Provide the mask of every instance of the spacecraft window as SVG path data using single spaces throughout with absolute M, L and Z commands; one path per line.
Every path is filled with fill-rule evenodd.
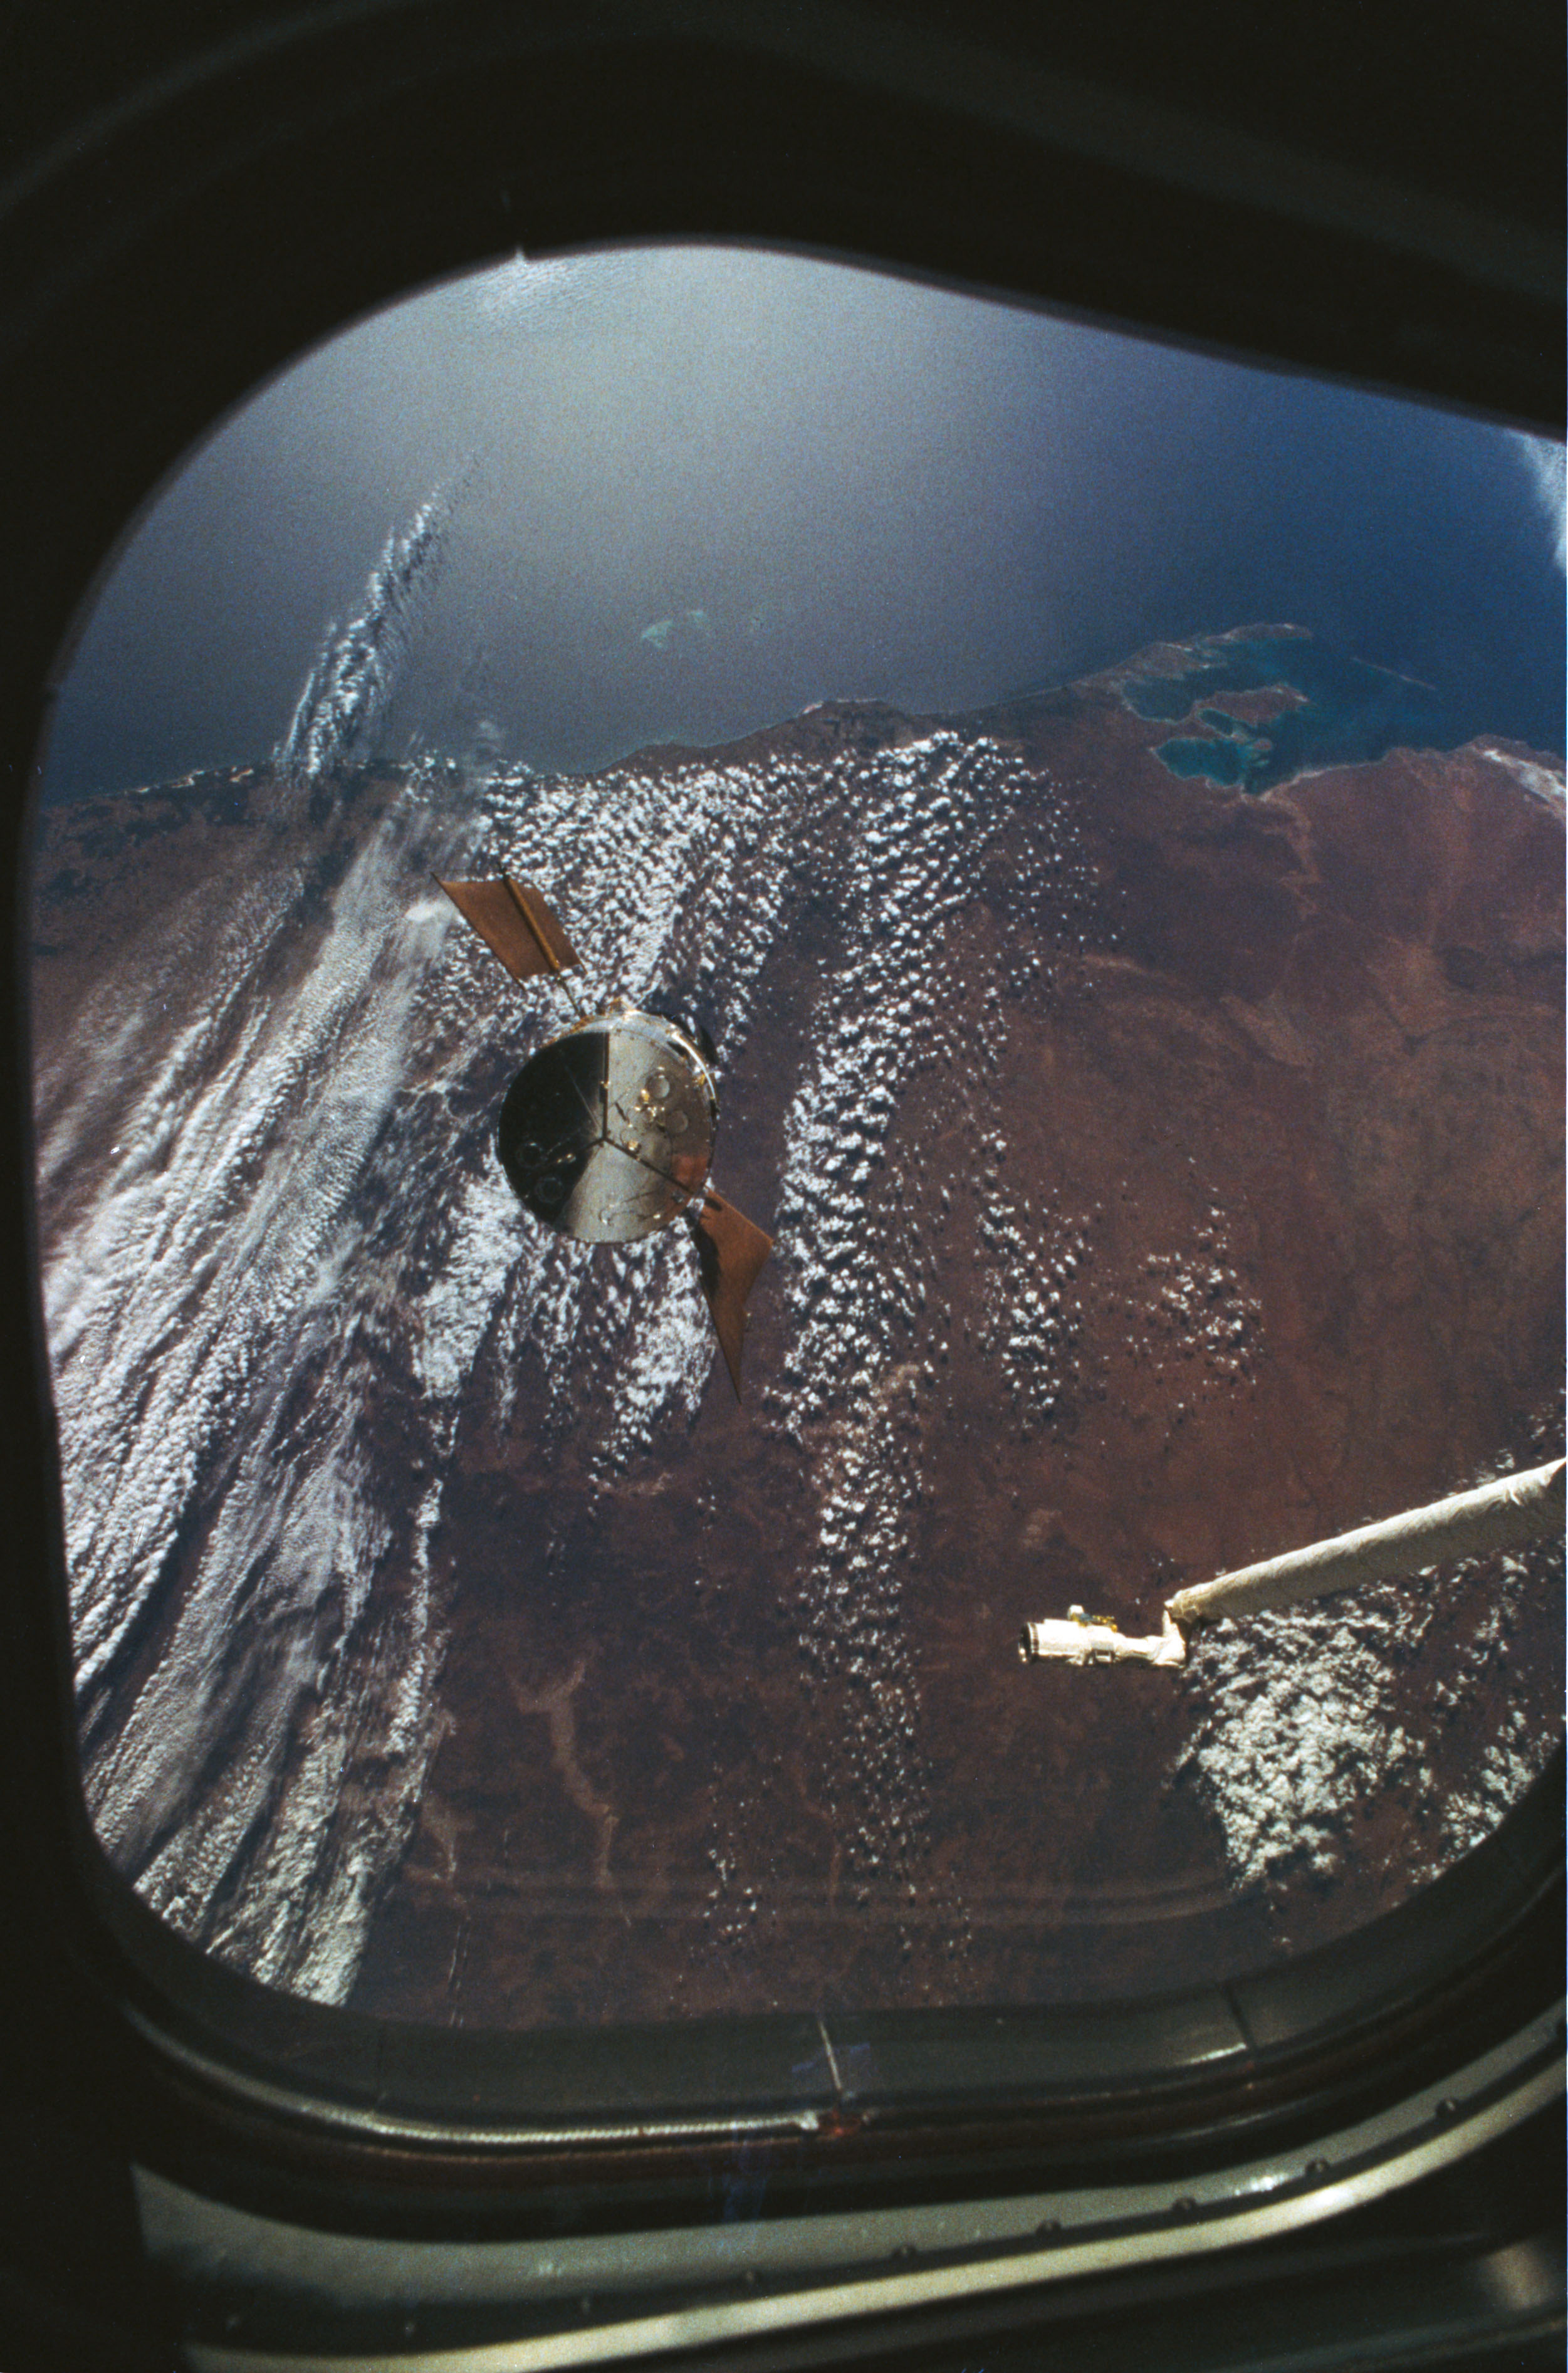
M 783 2098 L 855 2087 L 821 2021 L 1141 2002 L 1281 1969 L 1357 1933 L 1473 1860 L 1546 1766 L 1562 1703 L 1562 1545 L 1548 1542 L 1201 1634 L 1183 1668 L 1019 1666 L 1020 1625 L 1080 1607 L 1147 1633 L 1175 1587 L 1551 1455 L 1562 1442 L 1562 451 L 1496 427 L 816 257 L 672 245 L 515 259 L 414 295 L 297 360 L 212 432 L 131 525 L 82 622 L 55 707 L 31 857 L 37 1192 L 88 1814 L 146 1956 L 194 1948 L 233 1982 L 365 2021 L 521 2034 L 771 2018 Z M 568 1038 L 562 1105 L 636 1221 L 593 1243 L 519 1201 L 496 1151 L 501 1105 L 529 1056 L 621 1000 L 652 1020 L 648 1070 Z M 543 896 L 579 962 L 516 979 L 439 884 L 511 876 Z M 699 1230 L 709 1161 L 724 1202 L 775 1242 L 750 1291 L 737 1401 Z M 587 1156 L 557 1114 L 520 1140 L 540 1206 L 568 1210 Z

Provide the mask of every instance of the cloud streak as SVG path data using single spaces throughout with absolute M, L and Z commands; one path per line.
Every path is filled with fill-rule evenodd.
M 1556 566 L 1568 571 L 1568 529 L 1565 525 L 1565 499 L 1568 496 L 1568 459 L 1562 447 L 1552 440 L 1535 438 L 1523 432 L 1511 432 L 1527 472 L 1536 498 L 1549 528 Z
M 404 527 L 392 532 L 368 580 L 360 605 L 345 625 L 330 624 L 276 754 L 278 772 L 299 785 L 336 781 L 369 758 L 438 579 L 451 510 L 451 497 L 437 492 L 422 504 Z

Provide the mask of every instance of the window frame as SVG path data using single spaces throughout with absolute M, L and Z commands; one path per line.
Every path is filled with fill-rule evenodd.
M 123 525 L 209 426 L 305 345 L 414 286 L 531 244 L 704 234 L 792 245 L 1075 310 L 1260 359 L 1410 389 L 1560 433 L 1561 298 L 1499 263 L 1511 225 L 1457 209 L 1448 249 L 1411 198 L 1420 238 L 1346 214 L 1331 140 L 1298 144 L 1329 197 L 1281 213 L 1262 167 L 1215 190 L 1194 185 L 1177 125 L 1162 149 L 1109 137 L 1086 157 L 1052 58 L 990 21 L 964 52 L 971 80 L 950 88 L 942 43 L 917 11 L 837 6 L 787 39 L 722 8 L 607 8 L 573 30 L 561 12 L 370 4 L 305 18 L 238 7 L 201 52 L 151 14 L 122 86 L 60 111 L 0 202 L 10 449 L 29 458 L 13 523 L 3 714 L 11 990 L 0 1007 L 6 1339 L 14 1345 L 1 1444 L 9 1518 L 0 1645 L 12 1683 L 0 1765 L 14 1835 L 2 1882 L 13 1944 L 4 1986 L 26 2085 L 142 2161 L 246 2199 L 358 2200 L 360 2215 L 474 2216 L 477 2202 L 580 2199 L 612 2220 L 655 2198 L 667 2217 L 706 2213 L 716 2165 L 749 2149 L 739 2119 L 775 2111 L 795 2027 L 704 2021 L 671 2061 L 668 2031 L 449 2040 L 428 2051 L 246 1985 L 153 1923 L 99 1853 L 80 1805 L 54 1448 L 37 1283 L 22 914 L 36 759 L 62 660 Z M 793 2177 L 779 2156 L 771 2200 L 840 2205 L 889 2180 L 886 2148 L 925 2152 L 922 2196 L 1002 2182 L 1004 2166 L 1187 2166 L 1394 2096 L 1538 2016 L 1554 1980 L 1561 1876 L 1561 1758 L 1491 1841 L 1361 1936 L 1245 1984 L 1135 2009 L 1145 2041 L 1090 2044 L 1107 2014 L 887 2013 L 872 2041 L 905 2070 L 882 2108 L 828 2091 Z M 972 2056 L 971 2145 L 955 2140 L 965 2108 L 918 2073 L 931 2047 Z M 702 2067 L 755 2050 L 753 2071 L 713 2087 Z M 1246 103 L 1246 83 L 1220 90 L 1217 117 Z M 1024 2051 L 1037 2055 L 1030 2085 L 1009 2074 Z M 392 189 L 386 157 L 414 160 Z M 1230 2040 L 1207 2061 L 1192 2037 Z

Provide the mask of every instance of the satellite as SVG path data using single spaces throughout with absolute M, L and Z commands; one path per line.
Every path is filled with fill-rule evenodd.
M 501 1105 L 497 1130 L 498 1157 L 514 1191 L 531 1215 L 556 1232 L 588 1243 L 629 1243 L 685 1221 L 696 1245 L 701 1282 L 738 1399 L 748 1295 L 773 1242 L 708 1183 L 720 1108 L 708 1058 L 687 1031 L 618 997 L 601 1011 L 586 1012 L 563 976 L 580 963 L 559 922 L 536 887 L 504 873 L 496 879 L 440 881 L 439 885 L 516 981 L 545 974 L 561 980 L 579 1012 L 575 1024 L 534 1052 L 513 1081 Z

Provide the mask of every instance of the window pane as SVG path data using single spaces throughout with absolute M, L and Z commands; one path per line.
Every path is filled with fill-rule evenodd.
M 135 524 L 85 623 L 59 701 L 36 839 L 34 991 L 40 1205 L 88 1805 L 108 1853 L 155 1911 L 226 1961 L 293 1993 L 427 2022 L 521 2027 L 751 2009 L 1104 1999 L 1231 1974 L 1342 1934 L 1412 1891 L 1490 1830 L 1547 1759 L 1562 1702 L 1561 1545 L 1546 1544 L 1199 1634 L 1184 1668 L 1021 1666 L 1020 1625 L 1078 1607 L 1150 1633 L 1174 1588 L 1554 1455 L 1562 1440 L 1562 454 L 1500 429 L 801 257 L 673 249 L 515 263 L 409 300 L 299 362 L 216 432 Z M 627 1100 L 600 1170 L 641 1179 L 650 1233 L 584 1243 L 541 1216 L 576 1190 L 543 1138 L 521 1202 L 496 1148 L 509 1083 L 575 1014 L 623 999 L 656 1018 L 643 1069 L 584 1068 Z M 752 1292 L 738 1405 L 706 1296 L 672 1122 L 707 1147 L 706 1076 L 718 1086 L 712 1183 L 775 1244 Z M 514 979 L 437 883 L 510 875 L 539 887 L 581 964 Z

